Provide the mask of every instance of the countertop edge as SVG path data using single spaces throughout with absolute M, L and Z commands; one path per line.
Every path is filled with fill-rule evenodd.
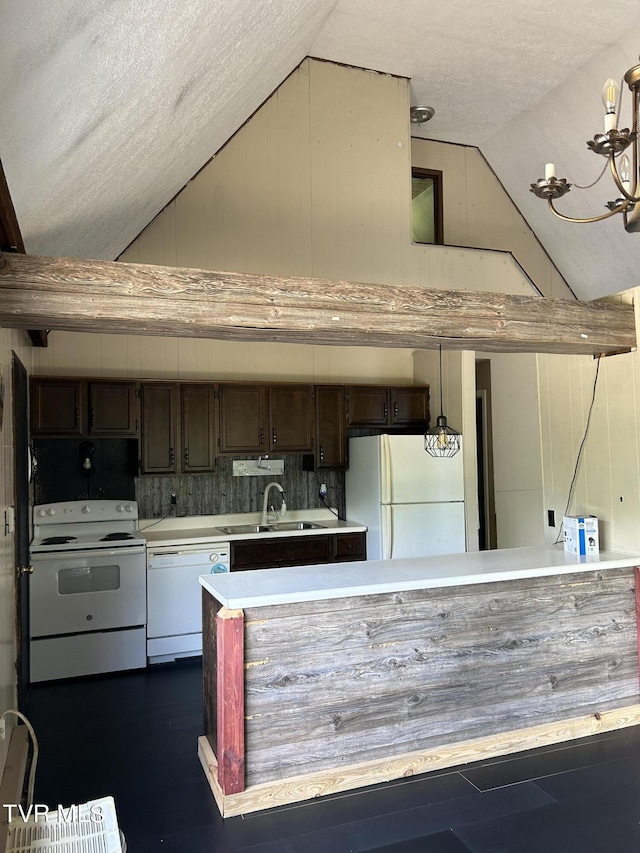
M 199 578 L 200 584 L 224 606 L 230 609 L 238 609 L 415 590 L 469 585 L 640 566 L 640 556 L 613 552 L 602 552 L 597 557 L 581 558 L 550 546 L 535 548 L 519 548 L 403 560 L 339 563 L 275 569 L 263 569 L 223 575 L 204 575 Z M 497 563 L 511 560 L 516 567 L 504 568 Z M 368 573 L 370 580 L 362 579 Z

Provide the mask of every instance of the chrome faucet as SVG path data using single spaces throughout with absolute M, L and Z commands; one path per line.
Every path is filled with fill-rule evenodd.
M 284 490 L 278 482 L 272 481 L 265 487 L 264 494 L 262 517 L 261 523 L 264 525 L 268 524 L 269 519 L 268 504 L 269 493 L 272 488 L 276 488 L 280 493 L 282 497 L 282 504 L 279 513 L 280 517 L 285 517 L 287 509 Z M 275 518 L 275 512 L 271 506 L 272 513 Z

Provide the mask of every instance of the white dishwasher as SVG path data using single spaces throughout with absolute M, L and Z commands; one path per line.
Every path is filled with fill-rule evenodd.
M 230 572 L 229 542 L 209 544 L 149 547 L 147 553 L 147 656 L 149 664 L 167 662 L 182 658 L 200 655 L 202 651 L 202 590 L 198 578 L 204 574 Z

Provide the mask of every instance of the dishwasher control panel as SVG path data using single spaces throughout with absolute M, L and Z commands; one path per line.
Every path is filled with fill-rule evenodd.
M 199 574 L 214 573 L 225 573 L 230 571 L 230 549 L 228 543 L 217 543 L 209 545 L 204 544 L 198 545 L 152 549 L 148 549 L 148 566 L 149 570 L 164 569 L 172 569 L 199 568 Z

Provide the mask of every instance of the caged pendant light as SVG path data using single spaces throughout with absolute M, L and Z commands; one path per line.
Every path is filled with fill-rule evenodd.
M 443 413 L 442 370 L 442 348 L 440 345 L 439 350 L 440 394 L 440 414 L 436 420 L 436 426 L 429 429 L 424 437 L 424 449 L 430 456 L 445 458 L 453 457 L 460 450 L 461 444 L 461 435 L 447 424 L 447 419 Z

